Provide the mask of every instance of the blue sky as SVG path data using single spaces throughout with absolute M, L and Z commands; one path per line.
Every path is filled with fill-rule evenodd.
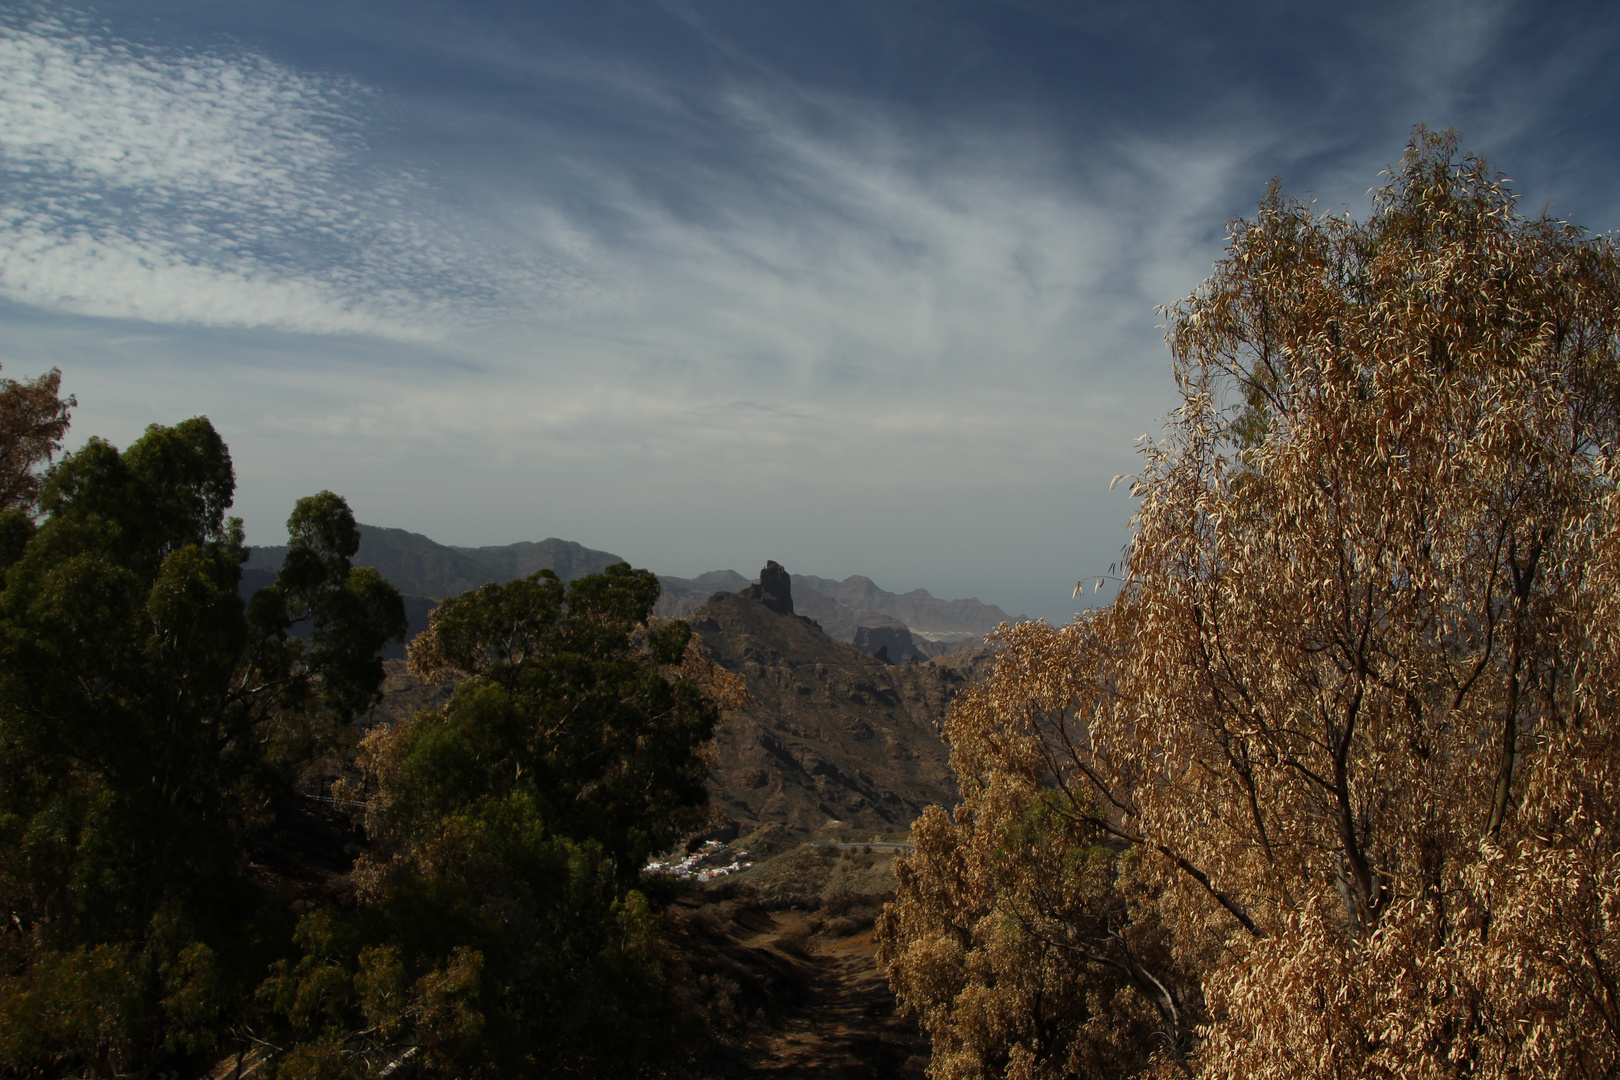
M 1246 4 L 596 2 L 128 0 L 112 4 L 0 4 L 0 361 L 11 378 L 58 366 L 79 402 L 73 435 L 128 443 L 148 424 L 208 414 L 232 446 L 250 541 L 275 544 L 295 498 L 325 488 L 345 494 L 361 519 L 467 545 L 564 536 L 679 576 L 779 560 L 793 571 L 978 598 L 1058 621 L 1073 613 L 1073 582 L 1106 571 L 1127 538 L 1130 497 L 1107 487 L 1174 403 L 1157 307 L 1192 291 L 1221 253 L 1227 220 L 1250 211 L 1273 175 L 1292 192 L 1358 212 L 1416 123 L 1453 127 L 1515 180 L 1527 203 L 1604 233 L 1620 226 L 1616 109 L 1620 8 L 1592 3 Z

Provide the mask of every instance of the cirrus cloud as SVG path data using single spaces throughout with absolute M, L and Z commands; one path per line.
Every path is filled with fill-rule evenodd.
M 590 285 L 565 257 L 502 250 L 436 203 L 431 191 L 367 146 L 366 130 L 381 123 L 373 97 L 355 82 L 303 74 L 251 53 L 208 54 L 178 49 L 148 49 L 103 33 L 86 21 L 43 16 L 0 23 L 0 297 L 49 310 L 171 323 L 433 340 L 509 307 L 514 294 L 566 304 Z

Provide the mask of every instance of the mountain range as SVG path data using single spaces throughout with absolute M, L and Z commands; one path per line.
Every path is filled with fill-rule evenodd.
M 744 681 L 752 700 L 717 727 L 710 753 L 710 836 L 727 839 L 773 825 L 796 837 L 904 832 L 927 805 L 955 803 L 956 787 L 940 732 L 950 701 L 986 667 L 994 655 L 988 648 L 966 649 L 922 662 L 892 663 L 828 636 L 816 621 L 797 612 L 791 578 L 772 561 L 760 574 L 760 583 L 712 592 L 708 601 L 684 613 L 705 656 Z M 395 723 L 423 709 L 442 706 L 452 688 L 421 683 L 399 659 L 389 660 L 383 698 L 370 721 Z
M 907 830 L 925 806 L 956 801 L 948 749 L 938 733 L 950 701 L 970 679 L 989 654 L 961 654 L 927 663 L 891 664 L 828 636 L 813 619 L 797 613 L 792 579 L 772 561 L 761 573 L 760 583 L 719 593 L 686 615 L 705 652 L 722 668 L 742 677 L 755 701 L 726 720 L 715 733 L 709 781 L 712 812 L 722 826 L 733 821 L 742 832 L 775 823 L 798 833 Z
M 442 545 L 423 535 L 400 529 L 360 524 L 360 547 L 353 560 L 354 565 L 372 566 L 404 594 L 436 600 L 460 594 L 490 582 L 502 583 L 551 567 L 565 581 L 596 572 L 623 560 L 611 553 L 589 549 L 577 543 L 556 539 L 477 548 Z M 253 549 L 245 569 L 275 572 L 287 554 L 286 546 L 262 546 Z
M 976 642 L 1002 621 L 1016 621 L 1000 608 L 974 599 L 940 600 L 921 588 L 901 595 L 886 591 L 862 575 L 840 581 L 807 575 L 791 575 L 797 613 L 813 619 L 829 637 L 897 662 L 912 658 L 925 659 Z M 548 567 L 566 582 L 623 561 L 620 556 L 556 538 L 474 548 L 440 544 L 426 536 L 401 529 L 360 525 L 360 547 L 352 562 L 374 567 L 405 596 L 410 638 L 426 627 L 428 616 L 436 602 L 490 582 L 503 583 Z M 691 579 L 660 575 L 663 593 L 654 612 L 665 617 L 685 617 L 719 593 L 738 593 L 756 582 L 732 570 L 710 571 Z M 242 589 L 247 595 L 271 582 L 288 549 L 283 546 L 254 547 L 244 570 Z M 390 655 L 403 656 L 403 647 L 394 647 Z
M 728 569 L 686 578 L 662 575 L 657 615 L 687 618 L 704 652 L 724 669 L 743 678 L 753 703 L 729 717 L 715 732 L 710 773 L 711 825 L 723 835 L 777 825 L 795 835 L 836 834 L 849 830 L 904 831 L 925 806 L 956 800 L 948 749 L 939 734 L 950 701 L 990 660 L 982 637 L 1009 617 L 1003 609 L 974 600 L 940 600 L 923 589 L 896 595 L 861 575 L 839 580 L 789 573 L 772 561 L 753 579 Z M 374 567 L 404 594 L 411 636 L 423 629 L 438 601 L 490 582 L 504 583 L 548 566 L 567 581 L 624 561 L 615 554 L 559 539 L 475 548 L 444 545 L 407 530 L 362 525 L 354 565 Z M 393 648 L 377 720 L 390 721 L 442 704 L 450 687 L 423 685 L 406 670 L 403 647 Z M 248 593 L 272 581 L 287 548 L 254 548 L 244 569 L 243 590 Z

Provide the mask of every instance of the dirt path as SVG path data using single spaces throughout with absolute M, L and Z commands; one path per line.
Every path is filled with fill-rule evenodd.
M 913 1023 L 897 1017 L 894 999 L 876 964 L 876 943 L 871 929 L 846 937 L 810 933 L 813 924 L 803 911 L 772 912 L 769 925 L 742 941 L 745 946 L 796 955 L 808 968 L 809 979 L 799 1000 L 780 1015 L 770 1027 L 756 1030 L 735 1051 L 720 1077 L 758 1076 L 789 1080 L 814 1077 L 841 1080 L 924 1076 L 928 1047 Z

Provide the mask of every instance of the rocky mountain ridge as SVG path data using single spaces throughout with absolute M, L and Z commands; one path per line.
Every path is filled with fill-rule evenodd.
M 882 647 L 889 660 L 927 659 L 973 643 L 1010 618 L 1003 609 L 974 599 L 940 600 L 923 588 L 900 595 L 881 589 L 868 577 L 856 575 L 840 581 L 808 575 L 790 575 L 798 613 L 814 620 L 831 637 L 874 655 Z M 405 595 L 410 637 L 426 627 L 428 616 L 438 601 L 490 582 L 502 583 L 551 567 L 565 582 L 622 561 L 618 555 L 557 538 L 474 548 L 440 544 L 428 537 L 402 529 L 362 525 L 355 565 L 373 566 Z M 707 604 L 716 593 L 738 593 L 755 585 L 755 581 L 729 569 L 684 578 L 661 574 L 662 593 L 654 614 L 680 618 Z M 271 582 L 286 553 L 286 546 L 255 546 L 244 569 L 242 588 L 246 596 Z M 404 656 L 402 645 L 390 650 L 390 656 Z
M 906 830 L 925 806 L 956 801 L 948 750 L 939 734 L 949 702 L 968 681 L 985 654 L 926 663 L 893 664 L 832 638 L 812 619 L 797 612 L 792 577 L 773 560 L 762 570 L 759 581 L 734 592 L 720 591 L 686 616 L 707 655 L 719 666 L 743 679 L 755 703 L 728 717 L 715 734 L 709 785 L 713 808 L 722 827 L 728 820 L 744 831 L 775 823 L 801 834 L 855 829 Z
M 1003 622 L 1027 620 L 1027 616 L 1013 617 L 998 606 L 984 604 L 975 598 L 948 600 L 936 599 L 927 589 L 916 589 L 904 594 L 896 594 L 880 588 L 868 577 L 857 575 L 838 581 L 807 575 L 795 574 L 792 581 L 798 596 L 803 597 L 808 590 L 853 610 L 878 612 L 890 617 L 894 623 L 908 628 L 914 636 L 933 641 L 954 640 L 970 637 L 982 637 Z M 886 625 L 873 622 L 860 625 Z
M 622 560 L 617 555 L 553 537 L 537 542 L 526 541 L 508 545 L 471 548 L 440 544 L 423 535 L 401 529 L 360 525 L 360 547 L 353 560 L 355 565 L 372 566 L 405 594 L 435 600 L 451 597 L 490 582 L 502 583 L 551 567 L 565 581 L 599 571 Z M 254 547 L 245 569 L 274 572 L 286 556 L 286 546 Z

